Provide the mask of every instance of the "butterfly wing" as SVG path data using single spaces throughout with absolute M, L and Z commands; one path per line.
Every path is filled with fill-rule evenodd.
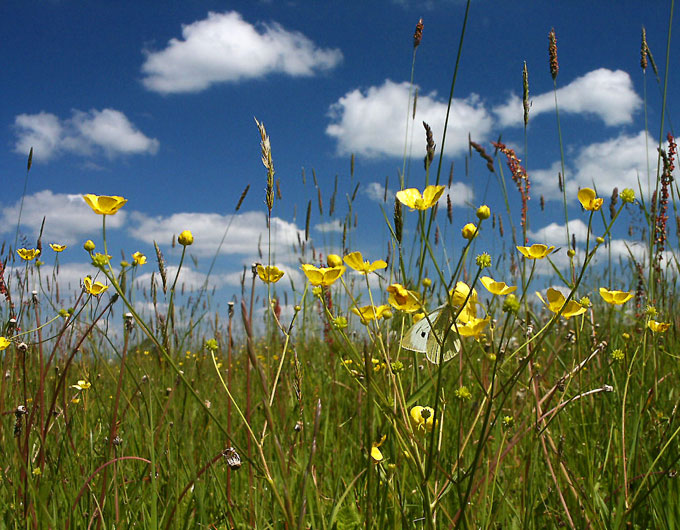
M 431 334 L 431 329 L 430 322 L 434 322 L 441 311 L 440 307 L 428 316 L 428 318 L 423 318 L 411 327 L 403 337 L 401 343 L 402 348 L 426 354 L 428 346 L 428 339 Z
M 444 351 L 442 358 L 443 363 L 454 357 L 460 351 L 460 343 L 454 331 L 450 329 L 452 322 L 451 311 L 446 306 L 442 306 L 412 326 L 403 337 L 401 343 L 403 349 L 424 353 L 429 361 L 434 364 L 439 364 L 442 347 L 442 338 Z

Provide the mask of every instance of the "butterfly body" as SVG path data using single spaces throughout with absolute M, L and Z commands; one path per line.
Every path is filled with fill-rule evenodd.
M 460 350 L 460 341 L 452 328 L 454 315 L 451 307 L 444 304 L 412 326 L 403 337 L 401 343 L 402 348 L 412 351 L 424 353 L 429 361 L 434 364 L 447 361 L 454 357 Z

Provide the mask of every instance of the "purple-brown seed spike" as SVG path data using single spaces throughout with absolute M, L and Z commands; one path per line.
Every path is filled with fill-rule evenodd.
M 452 203 L 451 199 L 450 194 L 447 194 L 447 217 L 449 221 L 451 225 L 453 220 L 452 213 Z
M 529 112 L 530 105 L 529 100 L 528 68 L 527 70 L 526 60 L 523 66 L 523 115 L 525 128 L 528 126 Z
M 435 143 L 433 139 L 433 133 L 431 127 L 427 123 L 423 121 L 423 125 L 425 129 L 426 133 L 426 155 L 424 161 L 424 166 L 426 171 L 428 170 L 434 158 L 435 150 Z
M 544 211 L 545 207 L 545 202 L 544 197 L 542 194 L 540 197 L 540 207 L 541 211 Z
M 440 234 L 439 232 L 439 228 L 437 225 L 435 231 L 435 236 L 434 241 L 436 247 L 439 243 Z
M 498 219 L 499 233 L 501 238 L 503 238 L 504 234 L 503 224 L 502 221 L 502 217 L 499 216 Z
M 563 182 L 561 172 L 558 172 L 558 185 L 560 192 L 563 192 Z
M 613 219 L 616 213 L 616 206 L 618 198 L 618 187 L 615 187 L 612 192 L 612 194 L 610 202 L 610 218 Z
M 401 244 L 402 240 L 403 219 L 402 214 L 401 204 L 398 199 L 395 198 L 394 213 L 395 236 L 399 244 Z
M 420 18 L 418 23 L 417 23 L 414 35 L 414 49 L 416 49 L 420 44 L 422 40 L 423 30 L 424 26 L 422 17 Z
M 644 72 L 646 69 L 648 64 L 647 59 L 648 51 L 648 47 L 646 39 L 646 30 L 644 26 L 642 28 L 641 49 L 640 53 L 641 53 L 640 65 Z
M 558 75 L 559 69 L 557 54 L 556 37 L 555 32 L 553 27 L 549 34 L 549 59 L 551 75 L 554 81 Z

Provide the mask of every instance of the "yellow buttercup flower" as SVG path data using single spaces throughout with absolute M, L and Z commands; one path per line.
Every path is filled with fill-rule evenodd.
M 96 214 L 105 215 L 114 215 L 128 200 L 119 196 L 100 196 L 92 194 L 87 194 L 82 196 L 85 201 L 92 209 Z
M 322 268 L 316 267 L 310 264 L 303 264 L 301 268 L 308 279 L 313 286 L 322 286 L 327 287 L 333 284 L 337 279 L 341 277 L 345 270 L 345 266 Z
M 362 274 L 366 274 L 379 269 L 383 269 L 387 267 L 387 263 L 382 260 L 377 260 L 371 263 L 370 261 L 364 261 L 361 252 L 355 251 L 345 256 L 344 261 L 348 266 Z
M 476 317 L 476 308 L 478 301 L 478 295 L 475 289 L 470 290 L 470 287 L 465 283 L 461 281 L 458 281 L 455 287 L 449 292 L 453 306 L 457 308 L 463 307 L 458 316 L 458 321 L 463 323 L 467 322 Z
M 147 257 L 140 252 L 136 252 L 132 255 L 133 259 L 134 265 L 144 265 L 147 261 Z
M 654 332 L 663 333 L 667 331 L 670 327 L 670 323 L 662 322 L 658 322 L 654 320 L 650 320 L 648 323 L 648 328 Z
M 626 292 L 614 290 L 608 290 L 604 287 L 600 287 L 599 292 L 602 298 L 608 303 L 614 305 L 621 305 L 625 303 L 629 300 L 633 298 L 633 294 L 629 292 Z
M 379 462 L 383 460 L 383 455 L 379 448 L 386 440 L 386 435 L 383 435 L 379 442 L 373 442 L 371 452 L 371 456 L 375 462 Z
M 412 426 L 415 431 L 420 433 L 431 432 L 434 425 L 434 410 L 430 407 L 415 406 L 410 411 L 410 418 Z
M 352 308 L 352 312 L 359 316 L 363 324 L 366 324 L 370 321 L 381 318 L 391 316 L 389 305 L 382 305 L 378 306 L 368 305 L 360 308 L 354 307 Z
M 409 208 L 422 211 L 433 207 L 438 201 L 442 195 L 445 188 L 443 185 L 436 186 L 434 185 L 428 185 L 421 195 L 420 191 L 414 188 L 397 191 L 396 198 L 403 204 Z
M 178 239 L 179 244 L 183 246 L 189 246 L 193 244 L 194 239 L 193 235 L 190 230 L 184 230 L 179 234 Z
M 97 296 L 107 290 L 109 287 L 105 285 L 98 281 L 93 282 L 91 276 L 86 276 L 83 280 L 84 287 L 87 292 L 92 295 Z
M 85 380 L 80 380 L 76 383 L 78 384 L 71 385 L 71 387 L 81 391 L 89 389 L 91 387 L 91 383 L 90 383 Z
M 515 286 L 508 286 L 505 282 L 495 281 L 492 277 L 485 276 L 481 278 L 480 277 L 480 281 L 488 291 L 495 295 L 501 295 L 501 296 L 509 294 L 515 291 L 518 288 Z
M 51 244 L 49 245 L 53 251 L 58 253 L 61 252 L 67 248 L 67 246 L 53 243 L 49 243 Z
M 40 255 L 40 250 L 36 249 L 30 249 L 22 248 L 17 250 L 17 252 L 22 259 L 26 261 L 33 261 L 36 257 Z
M 540 300 L 547 306 L 549 310 L 556 314 L 564 307 L 564 311 L 560 314 L 566 319 L 585 313 L 587 309 L 578 302 L 572 299 L 565 305 L 566 298 L 561 292 L 550 287 L 547 291 L 547 303 L 539 292 L 536 293 Z
M 257 273 L 260 279 L 265 283 L 275 283 L 279 281 L 284 274 L 285 273 L 275 266 L 264 266 L 258 263 L 257 268 Z
M 601 207 L 603 203 L 603 198 L 597 198 L 596 193 L 593 189 L 589 188 L 583 188 L 579 190 L 577 195 L 578 199 L 585 210 L 592 211 L 598 211 Z
M 478 303 L 478 297 L 476 289 L 472 289 L 472 293 L 470 295 L 470 287 L 465 283 L 461 281 L 457 281 L 456 285 L 450 292 L 451 297 L 453 305 L 457 307 L 462 306 L 465 302 L 469 295 L 468 303 L 472 303 L 474 304 Z
M 12 342 L 5 337 L 1 337 L 0 335 L 0 351 L 7 349 L 11 343 Z
M 403 285 L 396 283 L 387 287 L 387 292 L 389 293 L 388 302 L 395 308 L 410 313 L 418 311 L 423 306 L 420 302 L 418 294 L 405 288 Z
M 555 247 L 551 246 L 549 247 L 543 244 L 534 244 L 529 247 L 525 246 L 519 246 L 515 247 L 527 258 L 530 259 L 542 259 L 549 255 L 553 251 Z
M 461 336 L 478 338 L 479 336 L 486 327 L 490 321 L 490 317 L 483 318 L 485 319 L 473 318 L 469 319 L 467 322 L 461 325 L 456 325 L 456 329 Z

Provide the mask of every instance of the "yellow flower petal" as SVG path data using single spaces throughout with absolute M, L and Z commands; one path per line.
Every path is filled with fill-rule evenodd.
M 40 250 L 36 249 L 28 249 L 22 248 L 17 250 L 17 252 L 22 259 L 26 261 L 31 261 L 35 259 L 36 257 L 40 255 Z
M 98 281 L 93 282 L 91 276 L 86 276 L 83 280 L 84 287 L 87 292 L 92 295 L 97 296 L 107 290 L 110 286 L 105 285 Z
M 51 249 L 55 252 L 61 252 L 67 248 L 67 246 L 53 243 L 50 243 L 50 245 Z
M 614 290 L 608 290 L 604 287 L 600 287 L 599 292 L 602 298 L 608 303 L 612 305 L 621 305 L 633 298 L 633 294 L 629 292 L 626 292 Z
M 388 286 L 387 291 L 389 293 L 388 302 L 396 309 L 410 313 L 418 311 L 422 306 L 417 293 L 406 289 L 402 284 L 395 283 Z
M 362 254 L 358 250 L 345 256 L 344 261 L 348 266 L 362 274 L 366 274 L 374 271 L 378 269 L 383 269 L 387 267 L 387 263 L 382 260 L 377 260 L 371 263 L 370 261 L 364 261 Z
M 140 252 L 136 252 L 132 255 L 135 266 L 136 265 L 144 265 L 147 261 L 147 257 Z
M 260 279 L 265 283 L 275 283 L 279 281 L 284 274 L 284 272 L 279 269 L 275 266 L 269 266 L 257 265 L 257 273 Z
M 548 247 L 548 246 L 541 244 L 534 244 L 529 247 L 525 246 L 518 246 L 516 247 L 526 258 L 531 259 L 543 259 L 551 253 L 555 247 L 553 246 Z
M 92 194 L 87 194 L 83 196 L 85 201 L 92 209 L 96 214 L 105 215 L 114 215 L 128 200 L 119 196 L 100 196 Z
M 501 295 L 501 296 L 509 294 L 515 291 L 518 288 L 515 286 L 509 286 L 504 282 L 494 281 L 492 277 L 485 276 L 481 278 L 480 277 L 480 281 L 488 291 L 495 295 Z
M 583 188 L 579 190 L 577 195 L 578 199 L 585 210 L 592 211 L 596 211 L 600 209 L 603 203 L 603 198 L 596 198 L 596 193 L 593 189 L 589 188 Z
M 461 325 L 456 325 L 458 332 L 461 336 L 478 338 L 479 336 L 486 327 L 490 321 L 490 317 L 487 317 L 483 319 L 473 318 L 469 319 L 465 324 Z
M 656 333 L 656 332 L 661 333 L 663 333 L 667 331 L 670 327 L 670 323 L 662 322 L 658 322 L 654 320 L 649 320 L 648 325 L 649 329 Z
M 396 198 L 404 205 L 412 209 L 421 210 L 425 210 L 434 206 L 442 195 L 445 188 L 444 186 L 429 185 L 424 189 L 422 196 L 419 190 L 412 188 L 401 190 L 396 193 Z
M 323 268 L 319 268 L 309 264 L 303 264 L 301 268 L 308 279 L 313 286 L 330 286 L 345 272 L 345 266 Z
M 566 319 L 582 314 L 586 312 L 586 308 L 582 306 L 576 300 L 571 300 L 565 304 L 566 298 L 561 292 L 550 287 L 547 291 L 547 302 L 543 298 L 540 293 L 536 293 L 543 303 L 547 305 L 550 311 L 556 314 L 560 312 L 564 305 L 564 309 L 560 315 Z

